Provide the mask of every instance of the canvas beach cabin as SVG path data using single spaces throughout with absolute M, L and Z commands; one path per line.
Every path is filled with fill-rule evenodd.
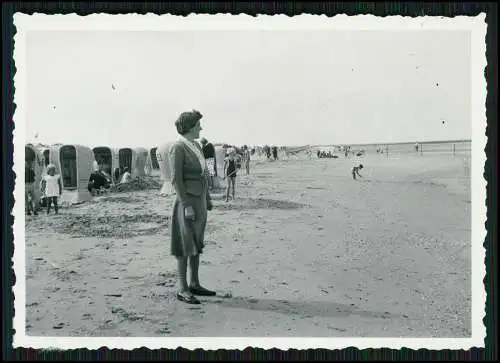
M 118 161 L 120 170 L 120 179 L 122 174 L 125 167 L 127 167 L 132 177 L 137 177 L 137 172 L 136 167 L 137 154 L 135 150 L 131 148 L 117 148 Z
M 214 184 L 215 187 L 219 187 L 221 183 L 220 180 L 224 175 L 224 161 L 226 154 L 226 149 L 221 146 L 215 146 L 216 165 L 218 177 L 213 179 L 215 180 Z
M 148 158 L 148 150 L 144 148 L 135 148 L 134 150 L 136 154 L 136 160 L 134 165 L 133 166 L 132 175 L 139 176 L 145 176 L 146 174 L 146 165 Z
M 168 142 L 158 147 L 156 151 L 156 157 L 159 165 L 161 180 L 164 182 L 160 191 L 160 195 L 167 196 L 175 194 L 175 190 L 172 184 L 171 178 L 172 176 L 172 169 L 170 163 L 169 153 L 171 148 L 174 143 L 172 142 Z
M 39 209 L 40 205 L 41 194 L 40 187 L 40 183 L 45 170 L 45 165 L 43 155 L 41 151 L 31 144 L 25 144 L 25 162 L 28 162 L 34 172 L 35 176 L 34 187 L 34 194 L 32 197 L 35 202 L 35 208 Z
M 88 189 L 88 185 L 91 174 L 93 170 L 93 163 L 95 159 L 93 152 L 89 147 L 73 144 L 64 144 L 50 147 L 50 162 L 56 166 L 56 172 L 61 175 L 62 193 L 60 199 L 61 203 L 75 204 L 91 200 L 92 197 Z
M 118 168 L 118 158 L 117 154 L 113 148 L 106 146 L 99 146 L 92 149 L 97 164 L 101 169 L 105 173 L 110 176 L 110 177 L 114 184 L 120 180 L 117 180 L 113 177 L 115 169 Z
M 50 162 L 50 147 L 43 146 L 40 146 L 36 147 L 36 149 L 42 156 L 42 157 L 44 168 L 46 168 Z
M 160 168 L 156 154 L 158 147 L 154 147 L 150 149 L 149 148 L 146 164 L 146 171 L 147 175 L 151 175 L 153 172 L 161 170 L 160 169 Z

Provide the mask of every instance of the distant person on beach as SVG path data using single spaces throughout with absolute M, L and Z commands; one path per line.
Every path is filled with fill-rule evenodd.
M 267 159 L 270 159 L 271 157 L 271 151 L 269 146 L 267 145 L 265 145 L 264 148 L 264 152 L 266 156 Z
M 278 159 L 278 148 L 275 146 L 273 146 L 272 149 L 273 159 L 276 160 Z
M 208 142 L 206 138 L 201 138 L 202 149 L 204 157 L 206 161 L 208 170 L 209 178 L 209 188 L 212 189 L 214 188 L 214 179 L 217 175 L 217 169 L 215 149 L 212 143 Z
M 95 191 L 101 191 L 102 189 L 106 189 L 110 188 L 111 184 L 111 182 L 107 177 L 102 171 L 99 170 L 94 172 L 90 175 L 88 187 L 89 192 L 93 193 Z
M 32 214 L 37 215 L 38 213 L 36 208 L 35 197 L 35 173 L 32 166 L 32 163 L 26 160 L 25 165 L 25 204 L 27 216 Z
M 131 173 L 130 173 L 128 168 L 126 165 L 123 169 L 123 173 L 120 180 L 120 184 L 124 184 L 130 182 L 132 179 Z
M 356 180 L 356 176 L 362 177 L 363 176 L 359 174 L 359 172 L 362 168 L 363 170 L 363 165 L 361 164 L 358 165 L 360 166 L 354 166 L 352 170 L 352 175 L 354 180 Z
M 232 199 L 235 200 L 235 185 L 237 173 L 236 156 L 236 152 L 233 148 L 228 150 L 228 154 L 224 161 L 224 179 L 228 178 L 226 193 L 226 202 L 230 201 L 229 200 L 229 194 L 232 189 Z
M 199 111 L 194 110 L 189 112 L 183 112 L 174 122 L 180 137 L 172 146 L 169 153 L 169 157 L 172 168 L 172 184 L 176 191 L 176 197 L 173 207 L 171 221 L 171 253 L 177 260 L 179 290 L 176 295 L 178 300 L 190 304 L 200 304 L 200 301 L 193 295 L 208 296 L 216 296 L 215 292 L 202 287 L 199 280 L 200 255 L 204 247 L 204 238 L 207 219 L 207 211 L 212 210 L 212 203 L 208 186 L 208 172 L 206 162 L 201 147 L 195 140 L 199 138 L 202 129 L 200 121 L 203 116 Z M 191 275 L 190 284 L 187 283 L 187 272 L 188 258 L 189 262 Z
M 56 214 L 58 214 L 58 198 L 62 193 L 62 187 L 60 175 L 56 173 L 56 168 L 54 164 L 49 164 L 47 167 L 47 174 L 42 177 L 41 184 L 41 192 L 44 197 L 46 201 L 47 211 L 49 215 L 52 203 L 54 204 L 54 209 Z
M 251 155 L 248 147 L 246 146 L 248 145 L 244 145 L 243 148 L 243 161 L 247 176 L 250 172 L 250 163 Z

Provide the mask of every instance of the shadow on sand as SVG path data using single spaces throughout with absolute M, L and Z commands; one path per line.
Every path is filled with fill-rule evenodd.
M 355 315 L 366 318 L 387 319 L 393 317 L 407 317 L 396 314 L 392 314 L 388 312 L 384 312 L 368 311 L 356 308 L 354 304 L 347 305 L 333 302 L 319 301 L 292 301 L 272 299 L 259 299 L 243 297 L 235 297 L 227 299 L 223 298 L 211 299 L 203 299 L 203 304 L 216 304 L 223 307 L 260 311 L 265 311 L 274 312 L 290 316 L 294 315 L 307 318 L 316 317 L 345 317 Z
M 282 200 L 269 199 L 265 198 L 237 198 L 229 204 L 222 203 L 217 205 L 217 210 L 244 210 L 267 209 L 286 210 L 299 209 L 307 206 L 306 205 L 294 202 Z M 226 197 L 224 196 L 221 198 L 216 199 L 222 199 Z

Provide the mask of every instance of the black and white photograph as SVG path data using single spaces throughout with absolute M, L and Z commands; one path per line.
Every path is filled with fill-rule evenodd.
M 30 15 L 17 13 L 15 43 L 14 194 L 15 346 L 39 348 L 166 348 L 241 349 L 249 346 L 265 348 L 359 348 L 466 349 L 484 346 L 485 264 L 486 181 L 483 176 L 486 154 L 485 15 L 466 17 L 286 16 L 206 15 Z

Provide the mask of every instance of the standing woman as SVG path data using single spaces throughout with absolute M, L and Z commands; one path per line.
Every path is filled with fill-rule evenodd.
M 204 246 L 204 235 L 207 218 L 207 210 L 212 210 L 212 204 L 208 189 L 208 172 L 205 159 L 201 148 L 195 140 L 199 138 L 202 129 L 200 123 L 202 116 L 200 112 L 194 110 L 190 112 L 183 112 L 175 122 L 176 127 L 180 137 L 171 147 L 169 156 L 172 167 L 172 183 L 176 191 L 176 198 L 173 208 L 171 223 L 171 254 L 177 258 L 178 264 L 178 278 L 179 290 L 177 294 L 178 300 L 191 304 L 200 304 L 200 301 L 193 295 L 208 296 L 213 296 L 217 294 L 201 286 L 199 279 L 199 259 Z M 190 284 L 187 283 L 187 267 L 189 261 L 191 275 Z

